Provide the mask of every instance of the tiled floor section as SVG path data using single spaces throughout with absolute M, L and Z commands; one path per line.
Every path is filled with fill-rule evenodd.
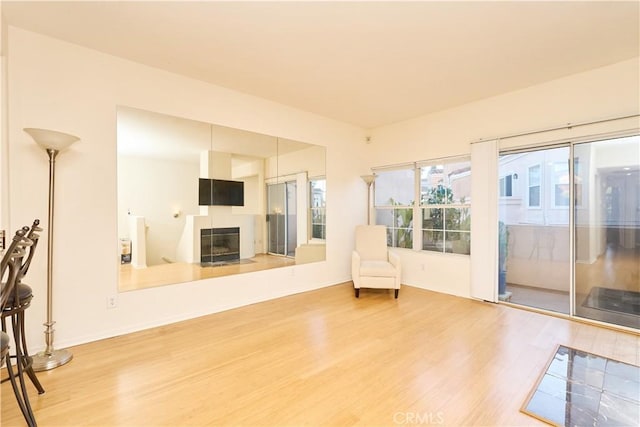
M 640 367 L 620 362 L 563 346 L 559 346 L 557 352 L 530 398 L 523 408 L 524 412 L 555 425 L 566 426 L 640 426 Z
M 640 292 L 599 287 L 593 287 L 581 306 L 576 307 L 576 313 L 580 316 L 634 328 L 640 328 Z

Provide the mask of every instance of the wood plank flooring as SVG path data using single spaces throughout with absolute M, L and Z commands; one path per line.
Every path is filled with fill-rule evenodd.
M 625 249 L 609 245 L 604 253 L 592 264 L 585 264 L 577 263 L 575 267 L 576 279 L 576 297 L 580 304 L 585 300 L 594 287 L 600 287 L 630 291 L 636 292 L 640 292 L 640 247 L 633 249 Z
M 636 365 L 640 364 L 640 336 L 625 333 L 499 305 L 480 302 L 403 286 L 396 301 L 388 290 L 363 290 L 355 300 L 351 282 L 72 348 L 75 360 L 64 366 L 38 375 L 48 393 L 38 396 L 30 384 L 31 398 L 39 426 L 320 425 L 362 426 L 428 424 L 461 425 L 544 425 L 518 411 L 559 343 Z M 8 382 L 2 385 L 2 426 L 24 425 Z
M 143 289 L 153 287 L 223 276 L 259 271 L 287 266 L 295 265 L 295 259 L 286 257 L 263 254 L 257 254 L 246 263 L 219 266 L 212 266 L 202 267 L 197 263 L 190 263 L 180 262 L 157 265 L 139 269 L 133 268 L 132 264 L 121 265 L 119 272 L 119 284 L 118 288 L 120 292 Z

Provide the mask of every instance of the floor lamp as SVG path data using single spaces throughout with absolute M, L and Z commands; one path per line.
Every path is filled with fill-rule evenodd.
M 378 175 L 372 174 L 370 175 L 365 175 L 361 176 L 361 177 L 367 185 L 367 225 L 370 225 L 370 214 L 371 206 L 370 202 L 371 192 L 371 187 L 375 180 L 377 176 Z
M 36 143 L 46 150 L 49 158 L 49 187 L 48 210 L 48 233 L 47 268 L 47 315 L 44 334 L 46 346 L 45 350 L 33 356 L 33 370 L 42 371 L 53 369 L 70 361 L 73 356 L 68 350 L 54 350 L 54 322 L 52 316 L 52 295 L 53 291 L 52 282 L 53 252 L 54 206 L 55 172 L 55 160 L 57 155 L 79 139 L 75 136 L 55 131 L 35 128 L 27 128 L 23 130 L 34 139 Z

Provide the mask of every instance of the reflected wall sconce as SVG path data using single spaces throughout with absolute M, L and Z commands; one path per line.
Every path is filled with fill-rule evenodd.
M 52 282 L 53 260 L 54 203 L 55 177 L 55 160 L 58 154 L 80 139 L 76 136 L 51 130 L 32 128 L 25 128 L 24 131 L 32 137 L 36 143 L 42 147 L 47 152 L 49 159 L 49 185 L 48 208 L 48 236 L 47 259 L 47 316 L 44 333 L 46 346 L 45 350 L 33 356 L 33 370 L 42 371 L 53 369 L 70 361 L 73 356 L 68 350 L 55 350 L 53 345 L 54 337 L 54 324 L 52 312 L 52 302 L 53 286 Z
M 378 175 L 372 174 L 368 175 L 362 175 L 361 177 L 366 184 L 367 186 L 367 225 L 370 225 L 370 215 L 371 205 L 370 201 L 371 195 L 371 187 L 373 183 L 374 183 L 377 176 Z

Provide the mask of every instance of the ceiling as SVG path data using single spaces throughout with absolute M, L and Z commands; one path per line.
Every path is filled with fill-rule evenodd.
M 263 159 L 286 154 L 311 147 L 311 145 L 297 141 L 186 119 L 138 109 L 120 106 L 117 112 L 117 138 L 119 155 L 136 156 L 177 160 L 187 162 L 199 162 L 201 153 L 209 150 L 231 154 L 235 158 L 249 161 L 259 158 Z
M 152 66 L 271 100 L 365 128 L 374 128 L 639 56 L 639 2 L 511 1 L 506 2 L 414 1 L 408 2 L 266 1 L 246 2 L 182 1 L 20 2 L 2 1 L 2 11 L 9 24 Z

